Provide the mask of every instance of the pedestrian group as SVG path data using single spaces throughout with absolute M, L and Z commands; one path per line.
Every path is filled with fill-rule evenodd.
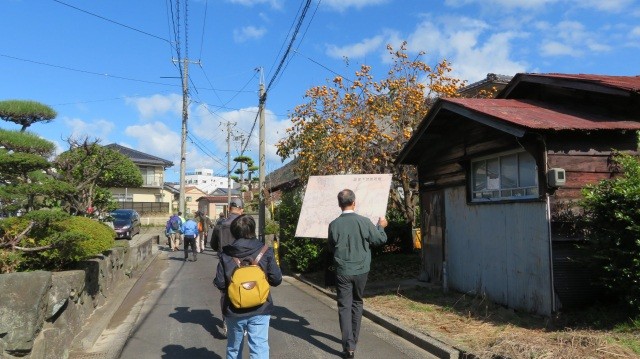
M 261 273 L 266 286 L 277 287 L 282 281 L 282 273 L 277 263 L 273 249 L 266 246 L 256 237 L 256 224 L 252 216 L 244 214 L 243 202 L 237 199 L 229 204 L 229 212 L 226 218 L 222 213 L 214 225 L 204 212 L 197 211 L 194 218 L 184 219 L 181 212 L 170 216 L 166 226 L 167 243 L 173 252 L 178 250 L 181 240 L 184 245 L 184 260 L 188 260 L 190 247 L 195 262 L 207 243 L 216 251 L 219 259 L 213 284 L 221 291 L 222 334 L 227 338 L 226 359 L 237 359 L 242 357 L 243 341 L 246 336 L 251 359 L 269 359 L 269 345 L 268 336 L 271 313 L 274 307 L 270 291 L 259 304 L 248 308 L 235 304 L 243 293 L 229 292 L 230 288 L 241 291 L 256 291 L 255 286 L 233 285 L 236 269 L 244 265 L 253 265 L 261 268 Z M 356 203 L 355 193 L 348 188 L 337 193 L 338 205 L 342 211 L 341 215 L 331 222 L 328 229 L 327 251 L 330 256 L 330 264 L 334 269 L 331 280 L 336 286 L 339 324 L 341 336 L 343 358 L 354 358 L 359 335 L 363 308 L 363 297 L 371 262 L 371 246 L 380 245 L 388 241 L 384 230 L 388 221 L 382 216 L 375 225 L 367 218 L 355 213 Z

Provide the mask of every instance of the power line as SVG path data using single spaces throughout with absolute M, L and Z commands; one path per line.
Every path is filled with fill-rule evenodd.
M 200 47 L 199 60 L 202 56 L 202 52 L 204 40 L 205 32 L 205 28 L 207 16 L 208 4 L 208 0 L 205 0 L 205 6 L 203 22 L 202 31 L 201 42 Z
M 50 64 L 48 63 L 32 60 L 21 58 L 0 53 L 0 56 L 12 59 L 51 67 L 58 68 L 66 70 L 71 71 L 100 76 L 118 79 L 138 82 L 152 84 L 167 86 L 179 86 L 177 85 L 157 82 L 137 79 L 119 76 L 107 74 L 108 73 L 101 73 L 84 70 L 77 69 L 64 66 Z
M 72 5 L 66 3 L 59 0 L 52 0 L 58 3 L 69 7 L 79 11 L 96 17 L 101 19 L 118 25 L 126 28 L 146 35 L 160 40 L 165 41 L 170 43 L 170 41 L 166 39 L 149 33 L 115 21 L 99 15 L 82 9 Z
M 266 100 L 266 96 L 275 80 L 278 76 L 291 49 L 308 10 L 311 4 L 311 0 L 306 0 L 305 5 L 299 18 L 295 29 L 290 42 L 274 74 L 266 88 L 263 98 L 259 99 L 263 102 Z

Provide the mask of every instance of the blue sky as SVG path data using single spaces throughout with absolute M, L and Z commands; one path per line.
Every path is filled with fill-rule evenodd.
M 0 49 L 0 99 L 30 99 L 52 106 L 59 114 L 52 123 L 32 125 L 29 130 L 56 143 L 60 151 L 67 149 L 65 138 L 83 136 L 100 139 L 102 144 L 118 143 L 174 162 L 175 166 L 167 171 L 167 179 L 176 181 L 179 177 L 182 92 L 178 69 L 172 60 L 179 55 L 201 64 L 190 64 L 190 107 L 187 170 L 205 167 L 220 175 L 226 175 L 226 122 L 233 122 L 232 159 L 241 152 L 240 138 L 249 139 L 246 154 L 258 161 L 257 127 L 250 132 L 256 116 L 260 77 L 255 68 L 264 68 L 264 83 L 269 84 L 289 42 L 304 1 L 280 0 L 179 0 L 180 10 L 176 11 L 176 1 L 122 0 L 96 1 L 64 0 L 0 0 L 3 34 Z M 288 115 L 296 105 L 303 103 L 305 89 L 324 84 L 338 74 L 350 78 L 363 62 L 373 67 L 374 73 L 383 76 L 388 67 L 385 45 L 407 41 L 411 54 L 426 51 L 424 61 L 432 65 L 445 58 L 453 63 L 454 75 L 471 83 L 485 78 L 487 73 L 511 75 L 521 72 L 548 72 L 620 75 L 640 75 L 640 0 L 313 0 L 287 59 L 269 90 L 267 101 L 266 155 L 267 173 L 282 165 L 273 147 L 289 125 Z M 20 129 L 17 125 L 0 120 L 0 129 Z M 172 31 L 178 23 L 179 33 Z

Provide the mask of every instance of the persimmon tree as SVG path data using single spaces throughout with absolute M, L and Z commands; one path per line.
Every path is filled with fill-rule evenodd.
M 375 80 L 370 66 L 362 64 L 352 81 L 338 76 L 332 80 L 332 84 L 312 87 L 305 93 L 306 103 L 296 106 L 291 116 L 292 125 L 287 131 L 287 136 L 277 143 L 277 153 L 283 159 L 296 156 L 299 161 L 294 171 L 304 182 L 310 175 L 389 173 L 393 174 L 393 184 L 390 195 L 391 205 L 401 211 L 408 223 L 415 224 L 415 211 L 418 200 L 417 195 L 411 188 L 411 181 L 416 178 L 414 167 L 394 164 L 395 158 L 437 97 L 457 97 L 459 88 L 464 86 L 464 82 L 450 75 L 452 69 L 448 60 L 443 60 L 433 67 L 420 60 L 423 52 L 413 59 L 409 59 L 405 41 L 397 51 L 390 44 L 387 49 L 393 61 L 386 78 Z

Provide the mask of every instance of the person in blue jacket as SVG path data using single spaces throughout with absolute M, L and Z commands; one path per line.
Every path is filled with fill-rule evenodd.
M 263 248 L 263 244 L 255 235 L 256 226 L 253 217 L 243 214 L 234 219 L 230 225 L 231 233 L 236 240 L 232 243 L 222 248 L 214 282 L 215 286 L 223 292 L 223 313 L 228 329 L 226 359 L 242 358 L 243 337 L 246 331 L 251 359 L 269 359 L 269 353 L 268 332 L 271 313 L 273 309 L 273 301 L 270 293 L 265 303 L 254 308 L 238 309 L 231 304 L 227 294 L 227 290 L 234 270 L 237 266 L 232 258 L 255 260 Z M 272 287 L 278 286 L 282 281 L 282 273 L 276 262 L 273 249 L 269 248 L 260 259 L 258 263 L 265 273 L 267 280 Z
M 184 250 L 185 262 L 188 258 L 188 252 L 189 246 L 191 246 L 193 255 L 193 261 L 197 261 L 197 252 L 196 245 L 195 241 L 199 234 L 198 229 L 197 223 L 191 217 L 182 224 L 181 228 L 181 232 L 184 237 Z

